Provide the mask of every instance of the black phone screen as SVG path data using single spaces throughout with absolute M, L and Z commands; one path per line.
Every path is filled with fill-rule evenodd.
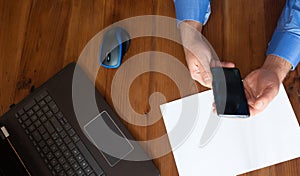
M 248 117 L 251 115 L 250 114 L 247 101 L 245 94 L 243 85 L 239 70 L 236 68 L 227 68 L 215 67 L 211 69 L 213 77 L 213 92 L 218 116 L 237 117 Z

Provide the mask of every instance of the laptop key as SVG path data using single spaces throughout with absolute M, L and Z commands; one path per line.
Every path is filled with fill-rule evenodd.
M 36 149 L 39 153 L 41 150 L 42 149 L 38 146 L 37 145 Z
M 65 164 L 66 162 L 66 160 L 62 155 L 58 160 L 61 165 Z
M 34 100 L 29 101 L 24 107 L 24 110 L 27 111 L 31 109 L 31 107 L 32 107 L 36 104 Z
M 48 104 L 52 99 L 50 96 L 46 96 L 45 99 L 45 100 Z
M 18 112 L 18 115 L 21 116 L 25 113 L 24 109 L 20 109 Z
M 44 122 L 46 123 L 44 124 L 46 129 L 47 129 L 47 131 L 51 134 L 56 131 L 54 129 L 50 122 L 46 121 L 48 122 Z
M 57 132 L 53 133 L 51 136 L 55 141 L 58 137 L 59 139 L 59 136 Z
M 20 118 L 20 115 L 16 113 L 15 115 L 14 113 L 15 118 L 18 119 Z
M 67 175 L 71 176 L 75 174 L 75 172 L 71 169 L 70 168 L 67 172 Z
M 74 148 L 72 151 L 73 155 L 75 156 L 79 154 L 79 152 L 77 148 Z
M 75 136 L 72 136 L 72 138 L 75 143 L 79 141 L 80 140 L 78 136 L 77 135 L 73 135 Z
M 56 145 L 54 143 L 51 147 L 50 145 L 50 148 L 52 152 L 56 152 L 58 149 Z
M 60 166 L 59 164 L 54 167 L 54 168 L 56 172 L 60 172 L 62 169 L 61 164 Z
M 38 120 L 35 122 L 34 123 L 35 127 L 39 127 L 41 124 L 42 123 Z
M 43 137 L 44 141 L 47 141 L 50 137 L 51 136 L 47 133 L 45 133 L 41 136 Z
M 47 121 L 47 117 L 44 115 L 42 115 L 40 119 L 43 123 L 44 122 Z
M 84 174 L 84 173 L 82 169 L 79 169 L 76 171 L 76 175 L 79 176 L 85 175 Z
M 62 155 L 63 154 L 59 151 L 57 151 L 53 154 L 55 154 L 56 158 L 60 158 Z
M 21 120 L 24 121 L 25 121 L 29 118 L 27 114 L 23 114 L 21 117 Z
M 44 97 L 48 95 L 49 94 L 45 91 L 42 92 L 37 96 L 35 98 L 36 101 L 38 102 L 44 98 Z
M 42 109 L 44 113 L 48 112 L 49 111 L 49 107 L 48 106 L 44 106 Z
M 70 137 L 67 136 L 63 139 L 66 144 L 70 143 L 71 141 Z
M 50 151 L 48 147 L 49 146 L 44 146 L 44 148 L 42 150 L 44 154 L 46 154 Z
M 64 126 L 65 129 L 67 130 L 71 129 L 71 128 L 70 124 L 66 123 Z
M 46 105 L 46 102 L 43 100 L 39 102 L 39 106 L 42 107 Z
M 66 151 L 64 154 L 66 158 L 69 158 L 71 156 L 71 152 L 70 151 Z
M 102 170 L 94 159 L 93 157 L 86 147 L 82 142 L 83 141 L 80 141 L 76 143 L 77 147 L 78 147 L 82 154 L 83 155 L 84 155 L 86 159 L 89 164 L 93 169 L 96 173 L 98 175 L 99 175 L 103 174 L 103 170 Z
M 48 111 L 47 113 L 46 111 L 46 117 L 51 118 L 53 115 L 52 111 Z
M 47 166 L 51 171 L 53 167 L 49 164 Z M 46 161 L 45 160 L 45 162 L 46 162 Z
M 34 113 L 34 111 L 30 109 L 31 110 L 27 111 L 27 115 L 30 116 L 32 116 Z
M 24 122 L 24 123 L 26 126 L 30 126 L 31 124 L 31 120 L 29 119 Z
M 66 149 L 67 151 L 67 148 L 65 144 L 63 144 L 59 146 L 60 149 L 63 153 Z
M 28 137 L 32 142 L 33 138 L 30 134 Z
M 80 164 L 82 168 L 88 167 L 86 166 L 88 165 L 87 162 L 84 160 L 82 160 Z
M 50 151 L 46 156 L 49 161 L 54 157 L 52 153 Z
M 78 162 L 81 162 L 83 159 L 82 155 L 80 154 L 75 157 Z
M 59 138 L 55 140 L 55 143 L 59 146 L 63 143 L 62 139 Z
M 54 101 L 52 101 L 48 104 L 50 108 L 54 113 L 57 113 L 59 111 L 57 106 Z
M 57 162 L 56 158 L 53 158 L 50 162 L 50 163 L 53 167 L 58 164 L 58 160 Z
M 60 176 L 66 176 L 66 173 L 63 171 L 62 171 L 57 175 Z
M 77 170 L 79 168 L 79 164 L 76 162 L 72 164 L 72 168 L 75 170 Z
M 41 117 L 43 114 L 42 110 L 40 110 L 36 112 L 36 115 L 39 117 Z
M 22 123 L 22 121 L 19 117 L 18 122 L 21 123 Z
M 40 153 L 41 158 L 44 158 L 46 156 L 42 153 Z
M 71 130 L 68 130 L 68 134 L 71 136 L 75 135 L 76 134 L 74 130 L 73 129 L 69 129 Z
M 46 129 L 42 126 L 41 125 L 38 129 L 41 134 L 44 134 L 46 131 Z
M 71 166 L 67 163 L 63 164 L 63 166 L 64 170 L 68 170 Z
M 62 112 L 58 112 L 56 115 L 57 118 L 59 119 L 63 118 L 63 116 Z
M 55 143 L 54 142 L 52 139 L 51 139 L 49 139 L 45 142 L 50 146 Z
M 68 146 L 69 149 L 72 150 L 76 147 L 75 146 L 74 143 L 69 143 Z
M 35 141 L 39 142 L 42 138 L 38 131 L 34 131 L 33 133 L 32 131 L 32 135 Z
M 36 121 L 38 118 L 36 115 L 35 115 L 31 116 L 31 118 L 32 122 Z
M 38 143 L 38 144 L 40 148 L 43 148 L 46 144 L 43 140 Z
M 63 130 L 62 126 L 60 124 L 57 120 L 56 118 L 52 117 L 50 120 L 54 127 L 55 127 L 56 131 L 60 132 L 61 131 Z
M 86 174 L 91 174 L 92 173 L 92 169 L 90 167 L 86 167 L 84 170 Z
M 32 109 L 36 112 L 40 109 L 38 105 L 34 105 Z
M 63 132 L 60 132 L 60 136 L 63 138 L 67 135 L 65 131 L 61 131 Z
M 35 129 L 34 125 L 33 124 L 29 126 L 28 129 L 30 132 L 34 131 Z
M 68 158 L 68 162 L 72 164 L 76 161 L 74 157 L 72 156 Z

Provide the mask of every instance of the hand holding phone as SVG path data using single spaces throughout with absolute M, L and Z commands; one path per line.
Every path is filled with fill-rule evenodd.
M 236 68 L 232 68 L 212 67 L 211 70 L 213 77 L 213 92 L 218 116 L 225 117 L 236 117 L 245 118 L 250 116 L 248 104 L 245 94 L 243 83 L 240 74 L 239 70 Z

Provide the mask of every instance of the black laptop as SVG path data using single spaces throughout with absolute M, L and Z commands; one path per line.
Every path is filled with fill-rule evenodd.
M 35 90 L 21 102 L 14 106 L 0 118 L 0 176 L 5 175 L 35 175 L 39 176 L 54 175 L 85 175 L 92 176 L 96 175 L 100 176 L 104 175 L 109 176 L 159 176 L 159 172 L 151 160 L 139 160 L 138 157 L 144 158 L 149 157 L 138 144 L 131 142 L 134 140 L 132 136 L 109 106 L 95 88 L 93 84 L 87 77 L 83 71 L 75 63 L 71 63 L 44 84 Z M 84 111 L 79 115 L 89 117 L 90 121 L 83 125 L 78 122 L 78 118 L 75 113 L 72 97 L 74 93 L 72 86 L 73 76 L 75 69 L 80 80 L 80 85 L 83 85 L 94 88 L 94 92 L 96 103 L 98 108 L 97 112 Z M 108 128 L 116 135 L 119 136 L 122 141 L 118 143 L 104 133 L 101 133 L 101 128 Z M 117 157 L 108 152 L 101 149 L 101 146 L 107 146 L 111 145 L 111 149 L 120 149 Z M 81 104 L 76 108 L 89 109 L 89 101 Z M 132 153 L 137 156 L 136 161 L 129 157 Z M 83 96 L 82 101 L 86 101 Z

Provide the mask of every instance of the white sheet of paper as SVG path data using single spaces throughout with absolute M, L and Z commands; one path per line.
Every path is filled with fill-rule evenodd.
M 199 144 L 201 138 L 212 109 L 213 97 L 212 91 L 207 91 L 165 104 L 161 105 L 161 110 L 171 146 L 180 176 L 197 176 L 201 175 L 212 176 L 234 176 L 285 161 L 300 157 L 300 128 L 283 86 L 281 86 L 279 93 L 275 99 L 269 105 L 265 111 L 256 116 L 245 119 L 222 118 L 218 128 L 215 134 L 208 144 L 201 148 Z M 178 142 L 178 134 L 182 134 L 177 130 L 190 129 L 184 140 Z M 192 120 L 193 127 L 181 127 L 185 125 L 191 125 L 182 122 Z M 190 112 L 197 108 L 197 117 L 193 117 Z M 187 133 L 185 130 L 181 132 Z

